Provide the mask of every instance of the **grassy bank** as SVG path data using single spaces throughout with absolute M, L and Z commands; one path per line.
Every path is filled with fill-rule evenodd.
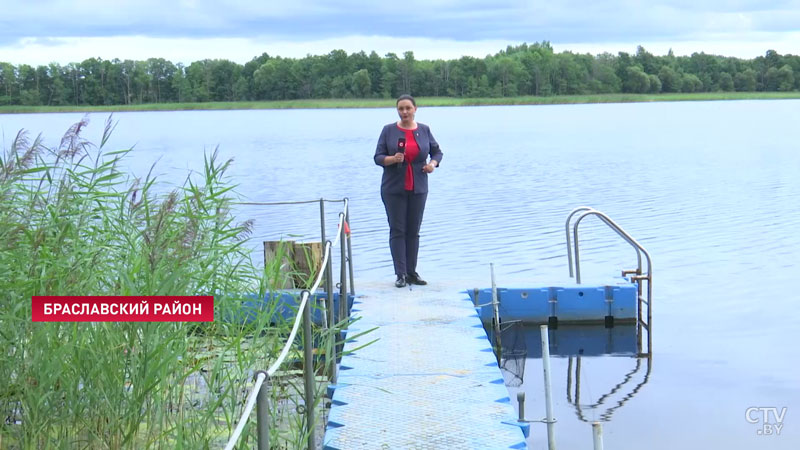
M 608 94 L 540 97 L 529 96 L 493 98 L 418 97 L 419 106 L 471 106 L 494 105 L 529 105 L 607 103 L 649 102 L 660 101 L 701 101 L 763 99 L 800 99 L 800 92 L 715 92 L 709 93 L 626 94 Z M 337 108 L 373 108 L 394 107 L 394 99 L 310 99 L 305 100 L 226 102 L 172 103 L 98 106 L 0 106 L 0 114 L 33 113 L 155 111 L 192 110 L 239 110 L 262 109 L 314 109 Z

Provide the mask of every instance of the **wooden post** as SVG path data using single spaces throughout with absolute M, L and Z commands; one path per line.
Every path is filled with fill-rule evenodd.
M 280 257 L 279 278 L 276 288 L 281 289 L 310 288 L 317 274 L 322 258 L 322 244 L 318 242 L 273 241 L 263 241 L 264 251 L 264 265 L 277 264 L 273 261 Z
M 293 266 L 294 270 L 292 275 L 295 287 L 301 288 L 310 289 L 319 272 L 323 254 L 322 244 L 319 242 L 305 242 L 303 243 L 293 242 Z
M 294 287 L 290 274 L 292 270 L 291 266 L 293 246 L 293 241 L 263 241 L 264 251 L 264 264 L 266 268 L 271 264 L 279 264 L 278 273 L 278 279 L 274 289 L 290 289 Z M 276 258 L 280 258 L 280 262 L 275 262 Z

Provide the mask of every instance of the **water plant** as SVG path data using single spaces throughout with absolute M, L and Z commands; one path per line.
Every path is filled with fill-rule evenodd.
M 221 447 L 238 419 L 255 368 L 264 368 L 277 356 L 288 332 L 288 324 L 270 324 L 270 310 L 244 318 L 242 307 L 249 293 L 262 296 L 281 281 L 275 267 L 254 265 L 247 244 L 252 222 L 238 222 L 231 212 L 236 187 L 224 175 L 232 161 L 221 161 L 217 151 L 205 156 L 203 173 L 188 175 L 180 188 L 164 193 L 151 175 L 136 179 L 119 168 L 132 149 L 107 151 L 105 147 L 115 124 L 109 116 L 98 146 L 82 138 L 87 118 L 71 126 L 55 149 L 45 146 L 41 136 L 33 137 L 21 130 L 0 157 L 0 395 L 0 411 L 5 422 L 0 428 L 0 448 L 86 448 L 90 449 L 177 448 L 197 449 Z M 174 322 L 31 322 L 31 295 L 197 295 L 215 295 L 215 322 L 206 323 Z M 273 386 L 274 410 L 273 442 L 288 449 L 303 446 L 302 417 L 295 411 L 296 387 L 288 382 Z M 252 426 L 239 445 L 242 449 L 254 446 Z

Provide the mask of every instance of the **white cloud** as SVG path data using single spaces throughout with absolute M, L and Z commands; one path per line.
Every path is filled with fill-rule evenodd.
M 526 0 L 407 0 L 399 13 L 399 4 L 356 0 L 228 1 L 182 0 L 164 5 L 159 0 L 118 0 L 110 3 L 98 0 L 32 0 L 8 6 L 0 0 L 0 61 L 33 64 L 78 62 L 91 57 L 134 59 L 157 57 L 185 63 L 208 58 L 224 58 L 243 63 L 262 53 L 293 57 L 325 53 L 340 48 L 349 52 L 374 50 L 379 53 L 413 51 L 418 58 L 455 58 L 465 55 L 480 57 L 523 42 L 550 41 L 557 51 L 568 50 L 592 53 L 634 51 L 638 44 L 659 55 L 671 48 L 678 54 L 698 51 L 749 58 L 773 48 L 780 53 L 800 54 L 800 0 L 732 0 L 726 3 L 713 0 L 610 0 L 606 1 L 568 0 L 549 2 Z
M 180 38 L 154 38 L 143 36 L 121 37 L 101 38 L 95 37 L 50 39 L 46 40 L 24 39 L 12 47 L 0 48 L 0 61 L 38 65 L 54 62 L 62 64 L 82 61 L 89 58 L 143 60 L 154 57 L 161 57 L 176 63 L 181 62 L 185 64 L 204 59 L 227 59 L 240 63 L 244 63 L 265 52 L 273 56 L 302 57 L 308 54 L 317 55 L 326 54 L 335 49 L 343 49 L 349 53 L 375 51 L 382 56 L 391 51 L 399 55 L 406 51 L 413 51 L 417 59 L 457 58 L 464 55 L 480 57 L 495 53 L 505 48 L 511 42 L 496 40 L 465 42 L 419 38 L 401 39 L 383 36 L 351 36 L 311 41 L 284 41 L 265 39 L 227 38 L 192 39 Z
M 799 54 L 800 31 L 789 33 L 764 33 L 755 32 L 738 35 L 722 34 L 705 34 L 703 39 L 692 39 L 671 41 L 667 40 L 651 41 L 634 43 L 626 42 L 568 43 L 552 43 L 555 52 L 568 51 L 579 53 L 588 53 L 594 55 L 605 52 L 615 54 L 619 52 L 636 53 L 639 44 L 650 53 L 656 55 L 666 55 L 670 49 L 678 56 L 702 52 L 708 54 L 737 57 L 747 59 L 751 59 L 765 54 L 767 50 L 774 50 L 781 54 Z

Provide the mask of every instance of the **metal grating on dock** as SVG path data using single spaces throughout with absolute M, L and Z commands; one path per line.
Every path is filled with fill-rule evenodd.
M 520 449 L 527 448 L 522 428 L 516 424 L 516 417 L 490 344 L 471 303 L 457 288 L 447 288 L 435 285 L 398 289 L 387 283 L 366 288 L 359 283 L 360 295 L 354 305 L 353 314 L 362 317 L 347 333 L 351 336 L 374 327 L 378 329 L 346 345 L 345 352 L 376 339 L 380 340 L 343 358 L 324 439 L 324 449 Z

